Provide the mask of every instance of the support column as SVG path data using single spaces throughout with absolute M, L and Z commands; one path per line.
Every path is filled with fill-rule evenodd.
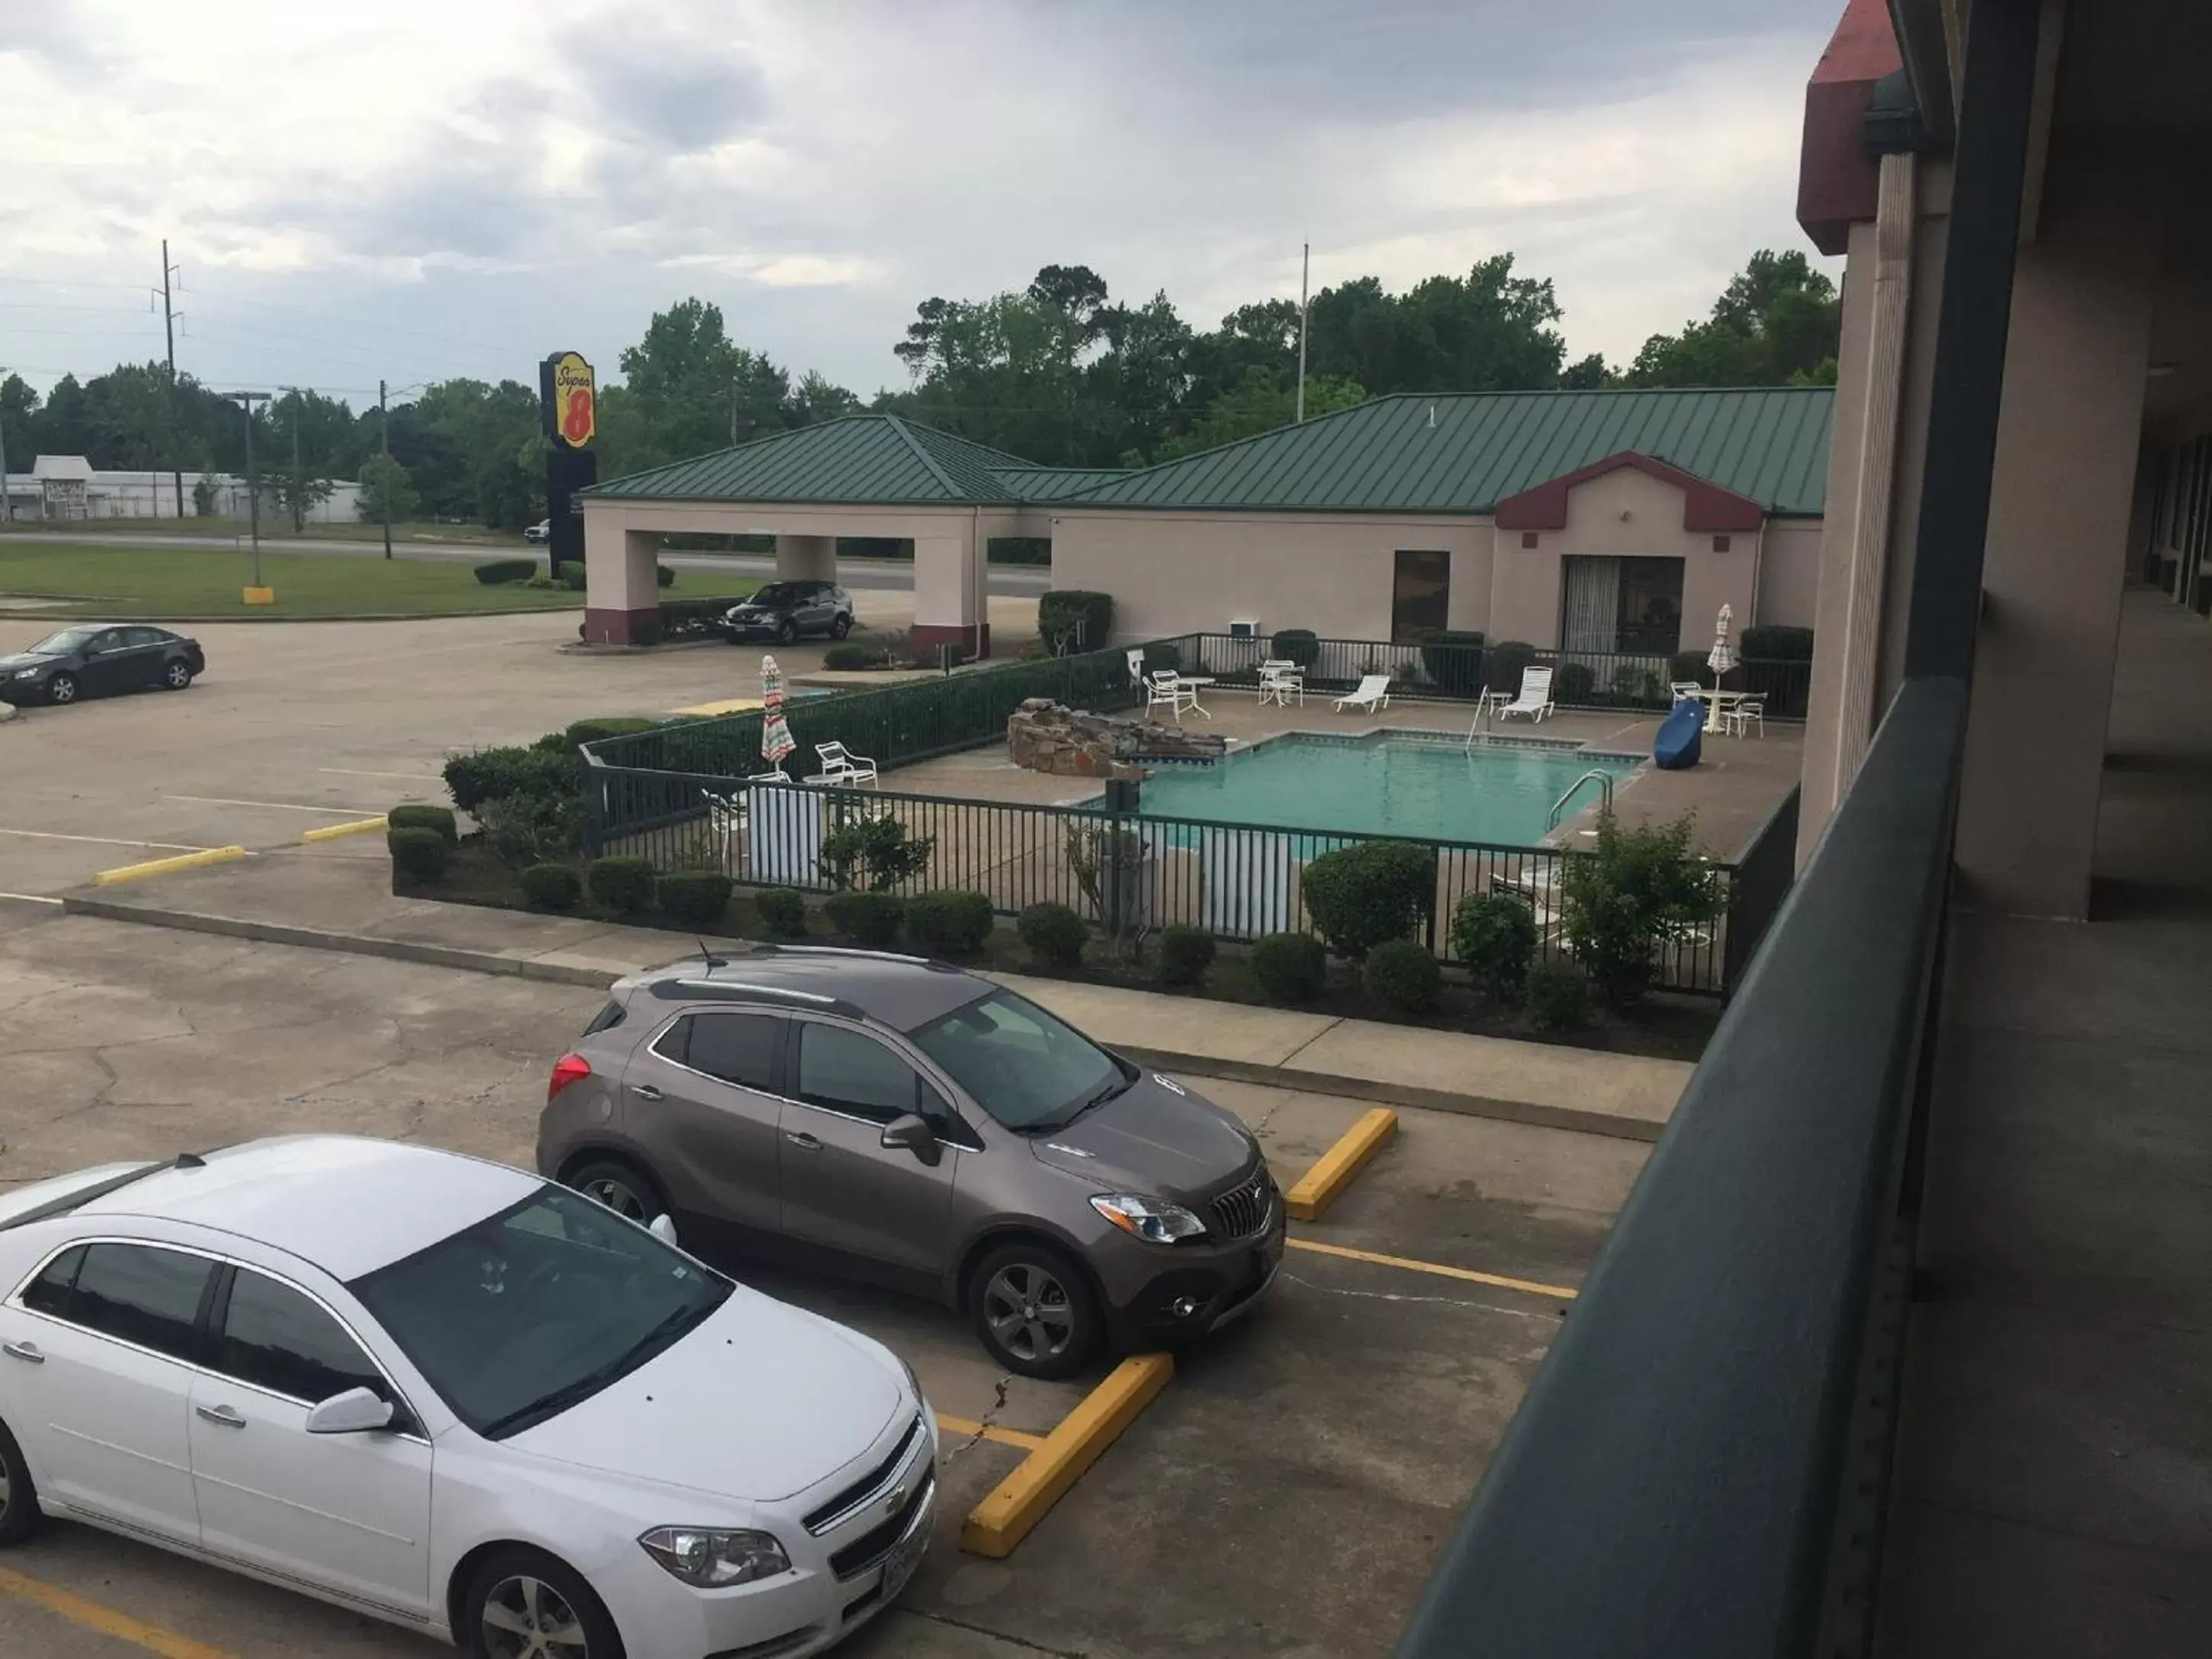
M 777 579 L 836 580 L 836 538 L 831 536 L 779 534 L 775 537 Z
M 918 656 L 931 657 L 940 645 L 952 642 L 973 658 L 990 655 L 989 630 L 985 600 L 985 567 L 982 540 L 971 532 L 960 536 L 915 538 L 915 617 L 911 635 Z
M 616 514 L 586 514 L 585 540 L 586 580 L 586 641 L 595 643 L 651 644 L 659 639 L 658 534 L 627 529 Z

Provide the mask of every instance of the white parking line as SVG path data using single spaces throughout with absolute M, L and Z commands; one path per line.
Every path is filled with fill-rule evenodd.
M 276 801 L 200 797 L 187 795 L 168 794 L 162 798 L 174 801 L 311 812 L 342 817 L 359 817 L 374 813 L 378 809 L 362 806 L 342 806 L 318 805 Z
M 0 828 L 0 835 L 4 835 L 94 844 L 159 849 L 184 852 L 208 850 L 200 845 L 173 843 Z
M 20 902 L 55 906 L 59 907 L 64 902 L 60 897 L 0 891 L 0 902 Z

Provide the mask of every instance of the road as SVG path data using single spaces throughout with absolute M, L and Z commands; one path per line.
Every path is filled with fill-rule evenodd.
M 852 589 L 912 591 L 915 569 L 910 562 L 867 559 L 840 560 L 839 579 Z M 664 552 L 661 561 L 672 568 L 767 578 L 777 574 L 772 556 Z M 395 544 L 395 554 L 400 557 L 476 562 L 540 550 L 531 547 L 519 550 L 482 544 L 404 541 Z M 988 575 L 988 592 L 997 596 L 1032 597 L 1049 590 L 1053 582 L 1048 567 L 994 566 Z M 268 551 L 382 556 L 380 542 L 289 537 L 264 542 Z M 244 538 L 206 535 L 135 533 L 98 544 L 126 547 L 150 546 L 244 550 Z M 84 536 L 88 544 L 98 538 Z

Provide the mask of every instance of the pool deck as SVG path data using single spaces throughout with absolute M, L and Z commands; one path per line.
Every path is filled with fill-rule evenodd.
M 1706 735 L 1700 765 L 1686 772 L 1662 772 L 1647 764 L 1616 788 L 1615 806 L 1626 823 L 1668 821 L 1686 811 L 1694 814 L 1700 850 L 1715 858 L 1733 859 L 1798 781 L 1802 761 L 1802 727 L 1774 721 L 1761 738 L 1738 739 Z M 1202 694 L 1210 718 L 1187 716 L 1185 724 L 1197 730 L 1220 732 L 1235 747 L 1294 732 L 1350 736 L 1389 730 L 1432 732 L 1464 738 L 1474 717 L 1464 704 L 1398 701 L 1377 714 L 1336 714 L 1325 696 L 1312 696 L 1304 707 L 1259 706 L 1249 691 L 1214 687 Z M 996 745 L 902 767 L 884 775 L 883 787 L 901 792 L 1037 805 L 1076 805 L 1097 798 L 1102 787 L 1097 780 L 1043 775 L 1016 767 Z M 1567 742 L 1609 753 L 1649 756 L 1660 717 L 1567 710 L 1532 726 L 1518 720 L 1495 728 L 1498 736 Z M 1555 838 L 1569 844 L 1588 834 L 1592 812 L 1570 818 Z

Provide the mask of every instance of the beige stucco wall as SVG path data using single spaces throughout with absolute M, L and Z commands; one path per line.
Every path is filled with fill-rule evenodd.
M 1770 520 L 1760 538 L 1755 623 L 1764 626 L 1816 627 L 1824 527 L 1818 520 Z

